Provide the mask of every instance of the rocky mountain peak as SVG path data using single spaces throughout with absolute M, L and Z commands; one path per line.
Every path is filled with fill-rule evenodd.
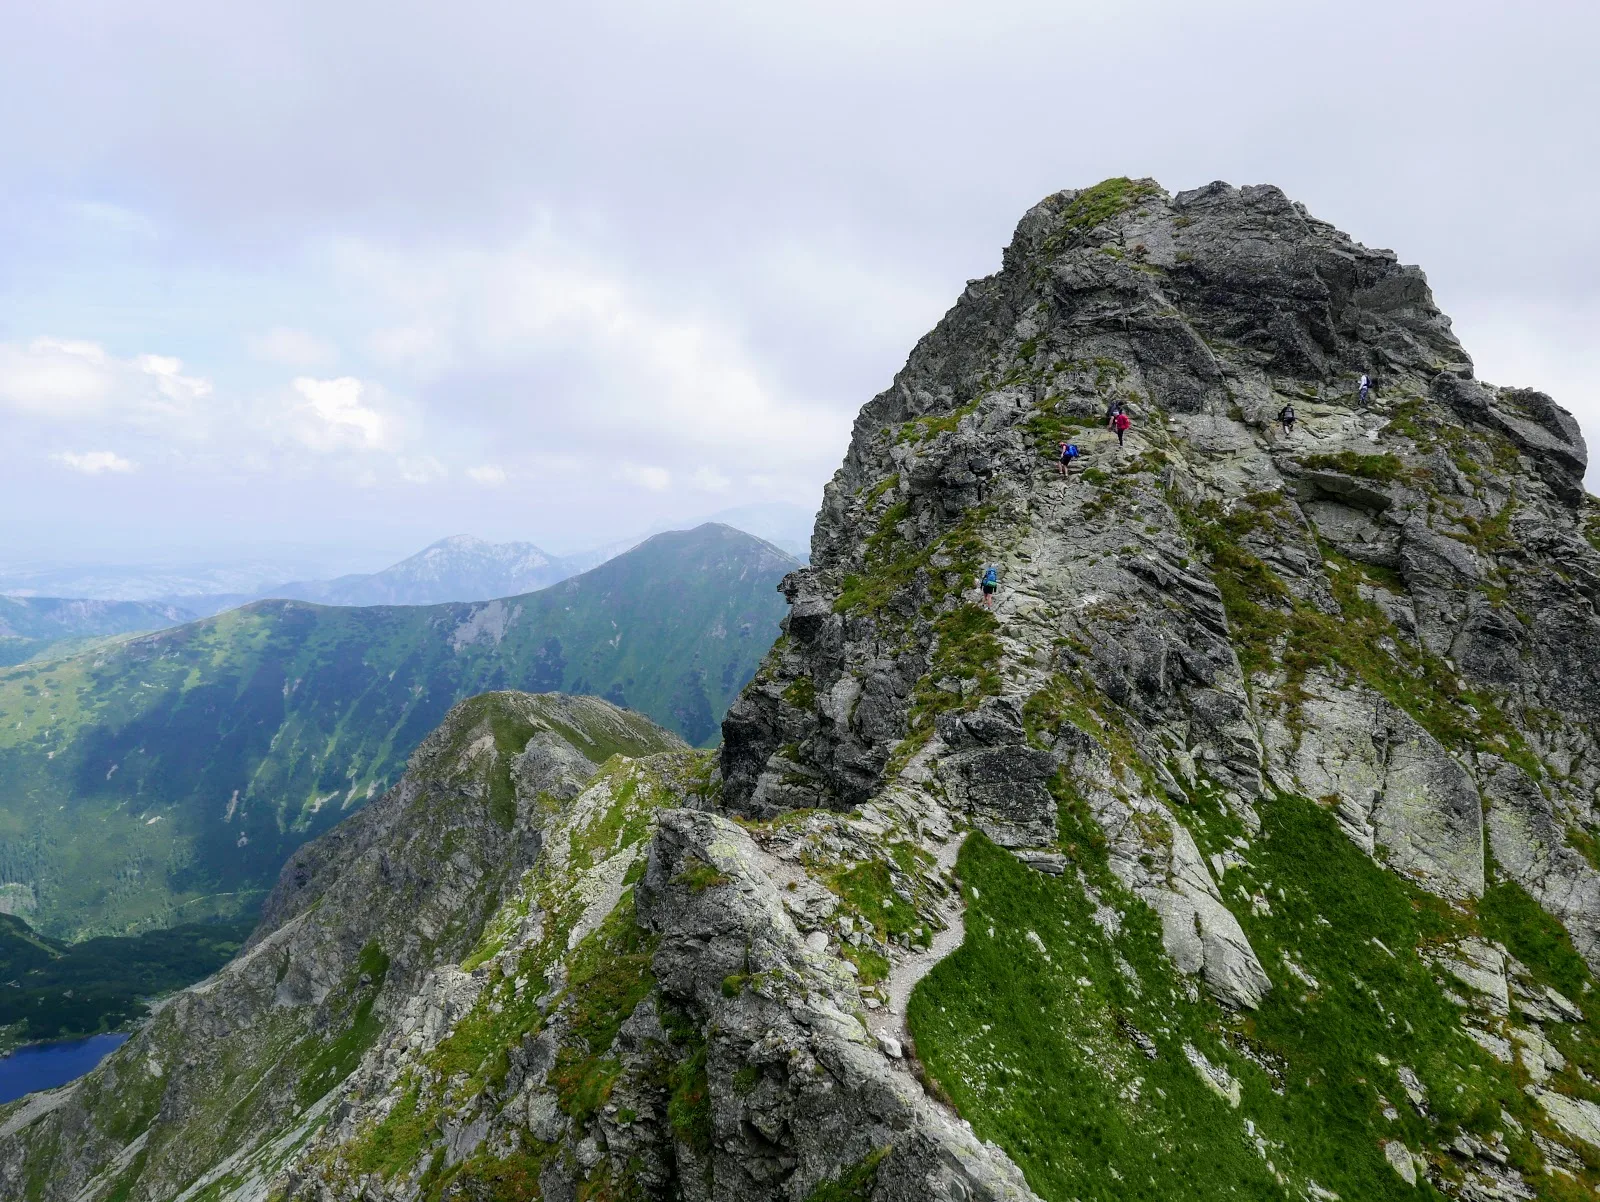
M 844 464 L 826 489 L 811 567 L 787 579 L 788 634 L 725 726 L 724 766 L 731 800 L 756 812 L 807 804 L 853 805 L 881 788 L 896 751 L 932 736 L 938 711 L 971 709 L 989 692 L 1025 699 L 1043 676 L 1080 661 L 1144 716 L 1194 722 L 1190 695 L 1233 732 L 1214 749 L 1237 785 L 1258 792 L 1266 762 L 1238 631 L 1219 595 L 1232 584 L 1204 545 L 1247 498 L 1254 541 L 1274 543 L 1286 595 L 1335 614 L 1332 553 L 1382 575 L 1400 591 L 1377 590 L 1424 654 L 1460 662 L 1466 681 L 1501 688 L 1506 637 L 1535 655 L 1551 653 L 1536 629 L 1507 636 L 1500 618 L 1513 610 L 1467 594 L 1492 578 L 1508 583 L 1531 540 L 1591 565 L 1595 551 L 1583 540 L 1585 444 L 1573 418 L 1543 394 L 1480 384 L 1419 269 L 1356 243 L 1271 186 L 1235 188 L 1219 183 L 1171 196 L 1152 181 L 1114 180 L 1048 197 L 1023 217 L 997 276 L 971 282 L 948 316 L 920 342 L 892 386 L 862 408 Z M 1004 563 L 1000 621 L 992 634 L 944 629 L 989 622 L 966 611 L 978 568 L 990 558 Z M 1550 612 L 1532 600 L 1524 612 L 1537 623 L 1579 621 L 1589 602 L 1575 590 Z M 1056 445 L 1069 437 L 1083 447 L 1077 475 L 1058 475 Z M 1133 422 L 1124 448 L 1104 425 L 1109 406 L 1123 404 Z M 1590 694 L 1580 666 L 1564 661 L 1565 696 Z M 1216 609 L 1197 636 L 1176 609 Z M 1452 586 L 1448 605 L 1415 594 L 1428 581 Z M 1290 434 L 1276 424 L 1285 405 L 1299 416 Z M 1526 673 L 1535 694 L 1550 691 L 1548 676 Z M 1208 643 L 1219 662 L 1197 665 Z

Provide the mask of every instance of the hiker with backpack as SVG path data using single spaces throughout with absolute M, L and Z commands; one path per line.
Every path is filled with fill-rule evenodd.
M 1131 424 L 1131 420 L 1125 411 L 1119 406 L 1118 410 L 1111 420 L 1111 426 L 1115 431 L 1121 448 L 1124 444 L 1124 437 Z
M 1292 403 L 1286 403 L 1278 416 L 1285 436 L 1291 436 L 1297 416 Z
M 1069 473 L 1071 466 L 1076 462 L 1080 453 L 1076 444 L 1069 441 L 1061 441 L 1059 445 L 1059 453 L 1058 464 L 1060 476 L 1066 477 Z
M 1364 372 L 1360 377 L 1358 387 L 1358 397 L 1361 404 L 1367 403 L 1369 395 L 1371 384 L 1369 376 Z
M 1106 418 L 1107 427 L 1114 429 L 1116 424 L 1116 420 L 1119 415 L 1125 415 L 1125 403 L 1118 399 L 1108 403 Z
M 981 578 L 981 586 L 984 608 L 992 610 L 995 596 L 998 588 L 998 566 L 991 564 L 986 567 Z

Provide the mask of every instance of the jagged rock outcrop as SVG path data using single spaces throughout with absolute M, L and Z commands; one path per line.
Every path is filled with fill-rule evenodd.
M 74 1085 L 12 1105 L 0 1117 L 0 1197 L 170 1199 L 229 1156 L 321 1119 L 335 1087 L 356 1067 L 385 1017 L 415 995 L 438 965 L 457 963 L 468 954 L 542 845 L 542 816 L 531 792 L 517 802 L 517 782 L 535 780 L 547 794 L 571 796 L 613 752 L 654 753 L 684 746 L 647 720 L 592 698 L 492 693 L 461 704 L 417 751 L 402 784 L 291 858 L 245 951 L 216 976 L 160 1005 L 151 1021 L 99 1069 Z M 559 752 L 549 755 L 545 739 L 559 736 Z
M 40 1198 L 443 1202 L 510 1198 L 984 1202 L 1105 1198 L 1580 1198 L 1600 1186 L 1600 885 L 1594 721 L 1600 708 L 1600 505 L 1583 494 L 1584 442 L 1571 418 L 1544 395 L 1481 384 L 1417 269 L 1355 243 L 1270 187 L 1166 193 L 1149 181 L 1118 180 L 1048 198 L 1025 216 L 996 276 L 973 282 L 887 390 L 865 406 L 818 518 L 810 566 L 785 578 L 785 632 L 724 723 L 720 756 L 582 733 L 624 717 L 588 699 L 508 725 L 503 700 L 454 715 L 395 795 L 291 861 L 251 947 L 223 975 L 171 1001 L 146 1031 L 82 1084 L 0 1111 L 0 1182 Z M 1002 580 L 992 612 L 975 587 L 990 562 Z M 1135 419 L 1123 446 L 1105 422 L 1118 403 Z M 1069 438 L 1085 453 L 1065 476 L 1055 448 Z
M 1055 808 L 1041 782 L 1060 764 L 1082 778 L 1071 749 L 1041 756 L 1018 722 L 975 755 L 934 710 L 964 710 L 988 693 L 1019 707 L 1058 680 L 1112 710 L 1135 755 L 1172 788 L 1172 766 L 1199 763 L 1244 806 L 1272 786 L 1336 800 L 1353 835 L 1395 867 L 1448 897 L 1482 894 L 1485 799 L 1524 783 L 1579 834 L 1596 821 L 1597 764 L 1589 728 L 1599 703 L 1600 633 L 1590 586 L 1600 558 L 1586 540 L 1585 447 L 1575 421 L 1543 394 L 1481 385 L 1417 269 L 1355 243 L 1273 189 L 1210 186 L 1170 197 L 1145 183 L 1051 196 L 1023 218 L 999 275 L 974 283 L 886 391 L 862 409 L 844 465 L 827 488 L 809 567 L 784 582 L 791 607 L 784 640 L 724 723 L 729 805 L 752 816 L 812 805 L 851 807 L 881 788 L 906 744 L 930 741 L 951 794 L 982 826 L 999 804 L 1019 838 L 1048 838 Z M 1562 914 L 1579 945 L 1589 947 L 1600 912 L 1587 900 L 1600 875 L 1576 852 L 1525 867 L 1516 878 Z M 992 649 L 950 626 L 983 562 L 1004 565 Z M 1058 438 L 1084 445 L 1084 474 L 1063 480 L 1052 463 Z M 1100 426 L 1116 401 L 1135 418 L 1125 450 Z M 1358 607 L 1363 616 L 1346 649 L 1321 626 L 1344 623 Z M 999 791 L 966 783 L 979 764 L 993 764 Z M 1288 435 L 1275 422 L 1287 403 L 1300 419 Z M 1354 395 L 1361 374 L 1377 381 L 1368 399 Z M 1544 747 L 1561 748 L 1549 773 L 1539 763 Z

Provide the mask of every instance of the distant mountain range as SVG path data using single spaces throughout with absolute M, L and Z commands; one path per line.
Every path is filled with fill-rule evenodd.
M 577 557 L 554 557 L 530 542 L 493 543 L 463 534 L 440 540 L 418 553 L 377 573 L 348 575 L 328 581 L 293 582 L 271 589 L 270 597 L 303 600 L 335 605 L 422 605 L 458 601 L 482 601 L 534 591 L 564 580 L 593 565 Z
M 29 636 L 30 646 L 7 642 L 6 613 L 0 609 L 0 664 L 38 657 L 54 641 L 158 629 L 265 599 L 293 599 L 333 605 L 415 605 L 483 601 L 535 591 L 587 571 L 637 546 L 650 537 L 676 527 L 658 525 L 638 534 L 569 555 L 555 555 L 529 542 L 495 543 L 468 535 L 449 536 L 378 572 L 349 574 L 330 579 L 290 579 L 269 565 L 151 567 L 95 566 L 72 568 L 0 567 L 0 593 L 42 602 L 68 613 L 80 600 L 145 602 L 150 608 L 145 617 L 124 609 L 118 618 L 83 616 Z M 788 503 L 759 503 L 728 509 L 687 525 L 723 524 L 753 535 L 804 561 L 808 557 L 811 511 Z
M 797 562 L 773 545 L 726 526 L 706 525 L 691 531 L 662 534 L 588 572 L 537 592 L 485 602 L 411 606 L 331 607 L 294 600 L 262 600 L 221 615 L 59 659 L 0 669 L 0 910 L 23 914 L 42 933 L 58 937 L 124 932 L 240 910 L 272 879 L 288 852 L 395 782 L 413 748 L 457 700 L 488 690 L 508 688 L 598 695 L 642 713 L 698 745 L 715 738 L 718 721 L 777 634 L 784 603 L 775 585 Z
M 193 620 L 197 615 L 171 604 L 143 602 L 0 596 L 0 665 L 18 664 L 48 649 L 62 650 L 73 644 L 114 635 L 162 629 Z

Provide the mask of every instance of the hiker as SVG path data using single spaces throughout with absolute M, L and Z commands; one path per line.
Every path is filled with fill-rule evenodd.
M 1370 379 L 1368 375 L 1363 373 L 1360 378 L 1358 388 L 1358 392 L 1359 402 L 1363 404 L 1367 402 L 1371 385 Z
M 1286 403 L 1278 416 L 1285 436 L 1290 436 L 1297 417 L 1296 413 L 1291 403 Z
M 992 609 L 998 586 L 998 566 L 990 564 L 985 568 L 981 581 L 981 587 L 985 609 Z
M 1058 464 L 1060 475 L 1064 477 L 1069 475 L 1070 469 L 1080 455 L 1079 448 L 1073 443 L 1069 441 L 1061 441 L 1059 445 L 1059 455 Z
M 1119 447 L 1124 446 L 1124 435 L 1131 425 L 1131 420 L 1125 411 L 1119 407 L 1118 411 L 1112 419 L 1111 425 L 1118 437 Z
M 1124 402 L 1120 400 L 1114 400 L 1108 404 L 1106 416 L 1107 427 L 1115 429 L 1117 416 L 1126 414 Z

